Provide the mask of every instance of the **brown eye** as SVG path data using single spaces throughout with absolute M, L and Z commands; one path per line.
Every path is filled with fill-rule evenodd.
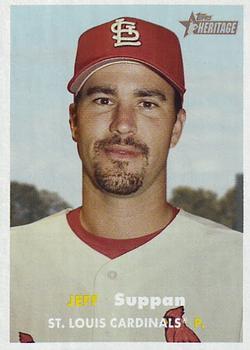
M 149 110 L 150 110 L 158 106 L 157 104 L 151 101 L 142 101 L 140 104 L 144 109 Z
M 99 105 L 111 105 L 113 104 L 111 100 L 109 98 L 105 97 L 100 97 L 102 98 L 98 98 L 94 100 L 95 103 Z

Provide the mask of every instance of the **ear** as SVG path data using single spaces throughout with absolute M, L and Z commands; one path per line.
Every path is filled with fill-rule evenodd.
M 72 138 L 76 143 L 78 140 L 78 134 L 77 117 L 77 110 L 76 105 L 77 104 L 73 103 L 69 105 L 69 115 L 70 117 L 69 121 L 71 132 Z
M 186 113 L 184 109 L 180 109 L 177 115 L 177 117 L 173 128 L 170 145 L 171 148 L 175 146 L 178 142 L 182 133 L 182 132 L 186 118 Z

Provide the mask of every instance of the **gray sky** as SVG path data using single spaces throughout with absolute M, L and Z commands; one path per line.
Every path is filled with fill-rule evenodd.
M 81 33 L 90 27 L 118 17 L 126 16 L 137 17 L 154 22 L 167 27 L 178 35 L 182 47 L 187 91 L 184 106 L 187 112 L 187 120 L 182 138 L 176 148 L 171 151 L 168 166 L 168 194 L 176 186 L 185 185 L 210 189 L 221 195 L 230 187 L 234 185 L 235 174 L 242 172 L 243 165 L 242 146 L 243 109 L 242 104 L 243 91 L 242 78 L 242 32 L 243 28 L 242 7 L 234 6 L 139 5 L 128 5 L 36 6 L 12 6 L 11 14 L 11 179 L 34 184 L 39 188 L 57 192 L 73 206 L 81 205 L 81 165 L 77 155 L 75 144 L 71 139 L 68 123 L 68 105 L 73 99 L 66 89 L 67 83 L 72 76 L 77 40 Z M 237 35 L 189 35 L 184 38 L 185 27 L 178 21 L 187 20 L 192 12 L 196 13 L 201 12 L 211 15 L 213 20 L 239 20 Z

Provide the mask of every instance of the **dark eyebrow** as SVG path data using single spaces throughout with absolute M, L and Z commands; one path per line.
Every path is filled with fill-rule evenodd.
M 159 98 L 163 101 L 166 101 L 167 99 L 165 94 L 161 91 L 157 89 L 149 89 L 143 88 L 141 89 L 136 89 L 134 92 L 134 96 L 139 97 L 151 97 L 155 96 Z M 104 94 L 117 96 L 117 89 L 113 88 L 109 86 L 103 86 L 99 85 L 97 86 L 89 87 L 87 90 L 84 94 L 86 96 L 90 96 L 96 93 L 102 93 Z
M 147 97 L 154 96 L 159 97 L 162 101 L 166 101 L 167 99 L 164 93 L 157 89 L 137 89 L 139 90 L 135 90 L 134 95 L 137 97 Z
M 101 93 L 109 95 L 117 95 L 117 90 L 111 87 L 105 86 L 94 86 L 89 88 L 88 88 L 85 94 L 87 96 L 93 95 L 93 94 L 97 93 Z

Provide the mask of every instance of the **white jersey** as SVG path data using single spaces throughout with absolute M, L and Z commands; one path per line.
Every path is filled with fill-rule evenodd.
M 184 305 L 186 324 L 192 329 L 202 342 L 240 342 L 242 315 L 242 235 L 219 224 L 190 214 L 181 210 L 168 227 L 147 243 L 114 259 L 109 258 L 93 249 L 78 238 L 68 225 L 66 215 L 69 209 L 31 224 L 12 229 L 11 241 L 11 342 L 19 342 L 18 332 L 30 334 L 35 342 L 134 341 L 165 342 L 165 329 L 161 321 L 167 310 Z

